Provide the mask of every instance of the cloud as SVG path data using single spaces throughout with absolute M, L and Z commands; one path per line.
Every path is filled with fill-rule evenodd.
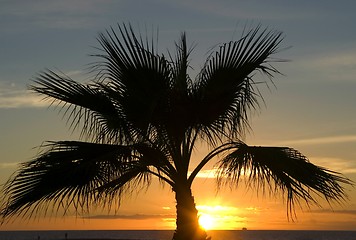
M 0 12 L 0 18 L 1 22 L 12 22 L 11 28 L 5 24 L 1 24 L 3 30 L 14 31 L 23 29 L 25 26 L 28 30 L 29 27 L 44 28 L 75 29 L 89 28 L 98 23 L 101 18 L 98 18 L 98 15 L 108 12 L 112 7 L 112 5 L 117 3 L 110 0 L 77 0 L 75 1 L 63 0 L 61 1 L 23 1 L 19 2 L 13 1 L 8 1 L 2 4 Z
M 342 174 L 356 173 L 356 165 L 355 161 L 351 160 L 347 160 L 340 158 L 317 157 L 310 157 L 311 161 L 315 164 L 325 167 L 334 171 L 344 173 Z
M 290 145 L 309 146 L 318 145 L 318 146 L 330 144 L 343 144 L 352 143 L 352 144 L 356 143 L 356 135 L 339 135 L 335 136 L 331 136 L 311 138 L 300 139 L 292 140 L 277 142 L 274 144 L 279 145 Z M 311 156 L 307 156 L 314 164 L 322 166 L 337 172 L 340 172 L 344 174 L 351 173 L 356 173 L 356 162 L 351 159 L 341 158 L 329 157 Z
M 356 215 L 356 210 L 350 209 L 335 210 L 331 209 L 318 209 L 316 210 L 311 210 L 311 212 L 316 213 L 329 214 L 327 213 L 337 214 L 341 214 Z
M 201 178 L 213 178 L 215 179 L 217 175 L 218 171 L 218 169 L 216 168 L 212 168 L 214 169 L 210 169 L 202 170 L 198 173 L 196 177 Z M 190 173 L 191 175 L 191 172 Z
M 217 167 L 213 167 L 215 168 L 202 170 L 197 174 L 196 178 L 208 179 L 217 179 L 217 178 L 219 174 L 220 169 Z M 243 178 L 245 176 L 250 174 L 250 170 L 245 170 L 247 171 L 242 170 L 241 173 L 241 178 Z M 226 177 L 228 176 L 222 175 L 220 176 L 222 177 Z M 189 172 L 190 175 L 193 172 Z
M 26 89 L 16 86 L 16 84 L 4 81 L 0 81 L 0 109 L 19 108 L 42 107 L 47 107 L 50 105 L 48 101 L 44 101 L 44 97 L 37 94 Z M 80 70 L 74 70 L 63 73 L 62 74 L 74 79 L 76 79 L 80 82 L 87 82 L 89 77 L 85 77 L 85 73 Z
M 230 206 L 225 206 L 217 205 L 213 206 L 207 205 L 198 205 L 197 208 L 199 211 L 208 212 L 227 212 L 231 213 L 233 212 L 237 212 L 241 209 L 236 207 Z
M 16 89 L 6 89 L 0 88 L 0 109 L 18 108 L 35 107 L 43 107 L 48 106 L 48 102 L 42 100 L 42 97 L 40 97 L 26 90 Z
M 219 171 L 219 168 L 215 167 L 211 169 L 206 169 L 199 171 L 196 177 L 198 178 L 209 179 L 216 179 L 218 175 Z M 193 172 L 189 172 L 190 175 Z
M 221 4 L 221 2 L 215 1 L 210 0 L 210 1 L 201 0 L 195 1 L 183 0 L 173 2 L 178 7 L 180 6 L 187 9 L 186 11 L 193 10 L 200 13 L 202 12 L 208 15 L 213 16 L 220 16 L 233 19 L 233 20 L 240 19 L 246 20 L 247 19 L 270 20 L 295 20 L 293 19 L 303 20 L 315 18 L 322 13 L 311 8 L 306 8 L 299 4 L 293 4 L 289 2 L 288 4 L 281 4 L 275 5 L 267 4 L 262 7 L 264 8 L 256 8 L 256 4 L 252 1 L 230 1 L 229 4 Z
M 0 169 L 3 169 L 16 168 L 18 167 L 19 163 L 8 163 L 4 162 L 6 163 L 0 163 Z
M 356 135 L 341 135 L 337 136 L 329 136 L 325 137 L 313 138 L 301 139 L 284 141 L 278 144 L 289 144 L 308 145 L 317 145 L 324 144 L 341 143 L 352 142 L 356 142 Z
M 341 51 L 321 56 L 319 56 L 315 59 L 313 59 L 314 64 L 321 67 L 326 68 L 326 69 L 331 67 L 336 68 L 343 67 L 347 67 L 353 70 L 356 66 L 356 49 L 350 49 L 347 51 Z
M 171 218 L 175 218 L 175 215 L 173 214 L 134 214 L 132 215 L 103 215 L 85 216 L 81 218 L 86 219 L 117 219 L 136 220 L 157 219 L 164 219 Z
M 356 66 L 356 50 L 353 46 L 345 50 L 341 50 L 332 52 L 322 53 L 318 55 L 308 56 L 310 57 L 304 57 L 303 61 L 299 62 L 303 68 L 308 69 L 316 73 L 325 80 L 333 81 L 337 80 L 339 83 L 341 80 L 355 82 Z

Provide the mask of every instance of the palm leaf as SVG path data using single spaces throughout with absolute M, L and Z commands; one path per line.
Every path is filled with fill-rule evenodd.
M 98 189 L 114 179 L 121 178 L 120 186 L 117 186 L 123 193 L 130 188 L 124 185 L 132 179 L 123 177 L 132 172 L 138 174 L 144 171 L 142 165 L 134 164 L 138 158 L 135 154 L 135 150 L 133 146 L 123 146 L 72 141 L 63 141 L 59 142 L 54 142 L 47 145 L 49 149 L 35 159 L 23 164 L 15 176 L 6 183 L 3 190 L 7 204 L 1 213 L 3 217 L 11 216 L 16 213 L 24 215 L 30 211 L 30 216 L 37 211 L 41 211 L 51 205 L 63 206 L 66 211 L 71 204 L 78 208 L 86 208 L 92 203 L 97 202 L 98 194 Z M 100 196 L 101 205 L 111 201 L 112 199 L 106 199 Z M 150 181 L 146 177 L 143 181 Z M 116 197 L 120 198 L 121 194 Z
M 162 56 L 158 56 L 154 51 L 154 46 L 150 46 L 146 38 L 146 43 L 140 38 L 136 36 L 131 27 L 132 26 L 118 25 L 119 35 L 112 29 L 104 34 L 100 34 L 98 40 L 104 53 L 94 55 L 102 60 L 94 63 L 93 69 L 98 72 L 98 76 L 111 88 L 118 93 L 116 100 L 115 98 L 116 103 L 120 105 L 129 122 L 135 127 L 144 132 L 148 130 L 150 125 L 154 126 L 159 125 L 166 116 L 168 111 L 169 93 L 171 86 L 170 76 L 171 72 L 170 66 L 167 60 Z
M 249 146 L 241 142 L 231 143 L 230 150 L 234 149 L 231 153 L 227 154 L 219 163 L 219 178 L 220 184 L 225 183 L 229 183 L 233 186 L 237 186 L 241 178 L 245 177 L 247 182 L 247 186 L 251 188 L 256 188 L 257 192 L 264 192 L 268 191 L 273 194 L 277 194 L 280 191 L 286 194 L 288 213 L 294 212 L 294 204 L 299 204 L 300 200 L 304 200 L 308 204 L 310 203 L 317 204 L 316 196 L 321 196 L 329 201 L 343 202 L 346 197 L 345 191 L 341 184 L 352 184 L 352 182 L 338 173 L 310 163 L 306 157 L 296 150 L 288 147 L 271 147 Z
M 189 126 L 191 122 L 189 120 L 191 114 L 190 113 L 193 109 L 190 101 L 189 100 L 189 94 L 191 96 L 192 82 L 188 75 L 187 71 L 189 67 L 189 63 L 188 58 L 191 51 L 187 47 L 186 36 L 184 32 L 181 36 L 180 42 L 176 44 L 176 54 L 174 59 L 169 52 L 172 68 L 172 73 L 171 77 L 172 81 L 172 89 L 170 93 L 170 110 L 168 115 L 169 119 L 168 127 L 171 135 L 175 136 L 181 140 L 183 136 L 182 136 Z
M 270 79 L 280 72 L 270 65 L 272 55 L 276 53 L 283 38 L 280 32 L 263 30 L 258 26 L 244 34 L 240 40 L 223 44 L 209 56 L 202 69 L 194 81 L 187 74 L 191 49 L 187 48 L 185 33 L 176 45 L 177 54 L 159 55 L 153 41 L 136 34 L 130 25 L 121 24 L 116 31 L 112 28 L 99 35 L 100 53 L 92 55 L 100 59 L 91 66 L 96 75 L 90 84 L 77 83 L 68 76 L 47 70 L 39 74 L 30 88 L 63 108 L 73 129 L 82 128 L 82 135 L 93 142 L 66 141 L 50 142 L 43 153 L 33 160 L 23 164 L 16 174 L 1 188 L 4 198 L 0 207 L 0 215 L 3 219 L 16 215 L 29 216 L 49 210 L 58 211 L 61 207 L 66 211 L 73 205 L 76 212 L 98 205 L 111 207 L 125 196 L 149 186 L 152 176 L 170 185 L 177 195 L 190 190 L 191 185 L 200 170 L 211 160 L 223 155 L 219 165 L 219 186 L 226 184 L 237 186 L 243 176 L 250 188 L 255 187 L 258 191 L 274 193 L 282 192 L 286 194 L 288 213 L 292 212 L 295 204 L 303 199 L 307 204 L 316 203 L 316 196 L 322 196 L 328 201 L 342 202 L 346 197 L 342 184 L 352 184 L 350 180 L 337 173 L 310 163 L 307 158 L 294 149 L 285 147 L 262 147 L 248 146 L 238 140 L 248 126 L 248 112 L 259 107 L 260 94 L 254 79 L 256 71 Z M 215 147 L 195 168 L 188 177 L 188 171 L 195 143 L 200 139 Z
M 188 90 L 192 88 L 192 81 L 189 76 L 188 73 L 189 63 L 189 59 L 188 59 L 193 49 L 191 48 L 188 49 L 187 44 L 186 34 L 182 33 L 180 41 L 176 44 L 176 53 L 175 58 L 172 57 L 170 53 L 168 53 L 170 57 L 171 61 L 172 71 L 172 76 L 171 76 L 173 83 L 173 91 L 178 92 L 184 96 L 186 96 L 189 92 Z
M 56 102 L 66 108 L 65 112 L 68 116 L 68 121 L 71 120 L 70 125 L 73 129 L 79 128 L 82 122 L 82 136 L 94 138 L 97 141 L 105 139 L 108 142 L 122 142 L 122 139 L 129 138 L 131 132 L 127 122 L 115 102 L 112 102 L 111 95 L 102 89 L 100 85 L 96 84 L 87 85 L 79 83 L 64 75 L 60 75 L 50 70 L 48 70 L 39 74 L 34 80 L 34 84 L 30 86 L 30 89 L 45 96 L 47 98 L 53 100 L 52 104 Z
M 258 71 L 270 77 L 279 72 L 273 67 L 268 64 L 272 55 L 277 52 L 279 45 L 283 39 L 280 32 L 270 31 L 265 30 L 261 31 L 259 26 L 250 31 L 244 36 L 240 40 L 223 44 L 219 48 L 215 53 L 211 54 L 197 78 L 195 85 L 195 93 L 196 101 L 198 105 L 196 114 L 197 122 L 202 123 L 204 133 L 212 139 L 218 136 L 228 136 L 234 138 L 238 138 L 248 126 L 248 110 L 258 107 L 257 97 L 259 96 L 254 84 L 252 77 L 254 72 Z

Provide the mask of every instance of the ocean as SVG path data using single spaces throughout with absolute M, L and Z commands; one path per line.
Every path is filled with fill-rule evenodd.
M 62 240 L 69 239 L 67 240 L 77 239 L 86 240 L 111 239 L 115 240 L 119 239 L 132 240 L 170 240 L 174 232 L 170 230 L 114 230 L 110 231 L 104 230 L 100 231 L 94 230 L 85 230 L 83 231 L 0 231 L 0 240 Z M 208 231 L 208 235 L 212 237 L 212 240 L 356 240 L 356 231 L 288 231 L 280 230 L 276 231 L 268 230 L 248 230 L 244 231 L 240 230 L 214 230 Z

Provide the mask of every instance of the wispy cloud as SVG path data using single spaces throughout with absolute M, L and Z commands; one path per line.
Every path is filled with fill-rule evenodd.
M 316 56 L 313 60 L 315 65 L 317 65 L 325 68 L 334 67 L 344 67 L 355 68 L 356 64 L 356 49 L 349 49 L 346 51 L 340 51 L 332 53 L 325 54 L 321 56 Z
M 337 136 L 330 136 L 322 137 L 310 138 L 291 140 L 283 141 L 278 144 L 289 144 L 308 145 L 314 145 L 318 144 L 318 145 L 322 144 L 341 143 L 352 142 L 356 142 L 356 135 L 341 135 Z
M 237 18 L 247 20 L 245 19 L 273 20 L 308 19 L 314 18 L 320 14 L 320 11 L 314 11 L 314 9 L 308 9 L 304 8 L 302 13 L 301 10 L 302 6 L 296 4 L 291 7 L 291 3 L 285 4 L 273 5 L 266 5 L 263 10 L 256 8 L 254 3 L 249 1 L 243 1 L 229 2 L 229 4 L 222 4 L 216 1 L 206 1 L 201 0 L 197 1 L 182 0 L 172 3 L 186 8 L 189 10 L 193 10 L 199 12 L 203 12 L 210 15 L 227 17 L 236 20 Z M 275 12 L 278 11 L 278 14 Z
M 103 14 L 109 10 L 111 5 L 116 2 L 108 0 L 96 1 L 98 0 L 79 0 L 75 1 L 63 0 L 61 1 L 21 1 L 21 3 L 14 1 L 10 1 L 3 3 L 0 12 L 1 19 L 4 20 L 12 19 L 12 28 L 8 28 L 7 25 L 3 25 L 5 30 L 14 31 L 14 28 L 21 29 L 25 26 L 30 27 L 71 29 L 91 27 L 98 22 L 98 14 Z
M 342 50 L 318 54 L 315 54 L 311 56 L 304 56 L 303 61 L 299 62 L 302 68 L 310 70 L 317 73 L 319 77 L 323 77 L 324 80 L 336 81 L 340 82 L 341 80 L 346 81 L 355 81 L 356 67 L 356 47 L 352 46 L 346 50 Z
M 13 83 L 4 81 L 0 81 L 0 109 L 19 108 L 42 107 L 49 107 L 49 102 L 43 100 L 44 96 L 40 96 L 35 93 L 28 90 L 20 87 Z M 63 73 L 63 74 L 69 77 L 77 80 L 80 82 L 88 82 L 88 76 L 85 76 L 84 72 L 80 70 L 73 70 Z
M 215 167 L 211 169 L 206 169 L 202 170 L 198 173 L 196 177 L 198 178 L 207 179 L 216 179 L 218 176 L 220 177 L 227 177 L 224 175 L 222 175 L 219 176 L 219 172 L 221 170 L 217 167 Z M 245 176 L 250 174 L 250 171 L 248 170 L 244 171 L 243 169 L 241 172 L 241 178 L 243 178 Z M 191 174 L 191 172 L 188 173 Z
M 240 208 L 235 207 L 231 206 L 226 206 L 216 205 L 212 206 L 208 205 L 198 205 L 197 208 L 199 211 L 212 212 L 236 212 L 240 211 Z
M 310 157 L 311 160 L 314 164 L 322 166 L 337 172 L 344 173 L 342 174 L 356 173 L 356 163 L 354 160 L 350 160 L 339 158 L 318 157 L 317 157 Z
M 200 171 L 197 175 L 198 178 L 216 178 L 218 171 L 218 169 L 216 168 L 212 168 L 214 169 L 205 169 Z
M 329 214 L 327 213 L 337 214 L 341 214 L 356 215 L 356 210 L 350 209 L 332 210 L 334 209 L 319 209 L 315 210 L 311 210 L 311 212 L 316 213 L 322 213 Z
M 356 144 L 356 135 L 336 135 L 334 136 L 330 136 L 310 138 L 298 139 L 292 140 L 282 141 L 275 143 L 276 145 L 299 146 L 309 146 L 317 145 L 319 146 L 331 144 L 337 145 L 335 144 Z M 356 173 L 356 163 L 354 160 L 347 157 L 330 157 L 320 156 L 314 155 L 316 156 L 307 156 L 314 164 L 322 166 L 332 170 L 338 172 L 345 174 L 352 173 Z
M 133 214 L 131 215 L 100 215 L 88 216 L 84 216 L 81 218 L 88 219 L 118 219 L 137 220 L 156 219 L 160 219 L 175 218 L 175 215 L 173 214 Z
M 13 168 L 17 168 L 19 163 L 8 163 L 4 162 L 6 163 L 2 162 L 4 163 L 0 163 L 0 169 L 6 169 Z
M 42 98 L 26 90 L 16 89 L 4 89 L 0 88 L 0 109 L 16 108 L 37 107 L 43 107 L 48 106 L 48 102 L 42 101 Z

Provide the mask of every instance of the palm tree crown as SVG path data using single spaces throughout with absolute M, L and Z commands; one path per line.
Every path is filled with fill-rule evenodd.
M 93 55 L 99 59 L 91 68 L 96 74 L 95 80 L 88 84 L 76 82 L 66 75 L 47 70 L 38 75 L 30 89 L 47 97 L 64 108 L 73 128 L 80 128 L 85 141 L 64 141 L 48 142 L 42 153 L 33 160 L 22 164 L 21 168 L 3 187 L 4 200 L 0 212 L 4 219 L 19 214 L 23 216 L 45 210 L 50 206 L 74 207 L 78 210 L 88 208 L 93 204 L 111 205 L 139 186 L 149 185 L 153 176 L 170 186 L 176 194 L 177 208 L 177 228 L 174 239 L 206 239 L 204 231 L 198 229 L 196 211 L 190 186 L 200 170 L 214 158 L 219 168 L 218 183 L 237 185 L 243 174 L 248 172 L 247 182 L 250 187 L 265 188 L 271 191 L 285 193 L 288 201 L 288 212 L 292 211 L 296 201 L 304 200 L 308 203 L 317 203 L 314 194 L 320 195 L 328 200 L 343 201 L 345 197 L 344 189 L 340 183 L 351 184 L 350 180 L 335 172 L 314 165 L 298 151 L 287 147 L 266 147 L 248 146 L 241 139 L 248 125 L 248 113 L 259 106 L 258 101 L 261 97 L 253 78 L 255 71 L 270 78 L 279 73 L 271 64 L 271 56 L 276 53 L 283 38 L 281 32 L 263 29 L 259 26 L 243 33 L 241 39 L 223 44 L 209 56 L 203 67 L 195 79 L 188 77 L 189 56 L 192 49 L 187 47 L 186 37 L 184 32 L 176 46 L 176 54 L 157 54 L 156 46 L 147 38 L 136 35 L 130 25 L 118 25 L 118 30 L 111 29 L 99 35 L 100 53 Z M 201 160 L 195 169 L 190 169 L 190 161 L 196 142 L 205 141 L 211 148 L 211 152 Z

